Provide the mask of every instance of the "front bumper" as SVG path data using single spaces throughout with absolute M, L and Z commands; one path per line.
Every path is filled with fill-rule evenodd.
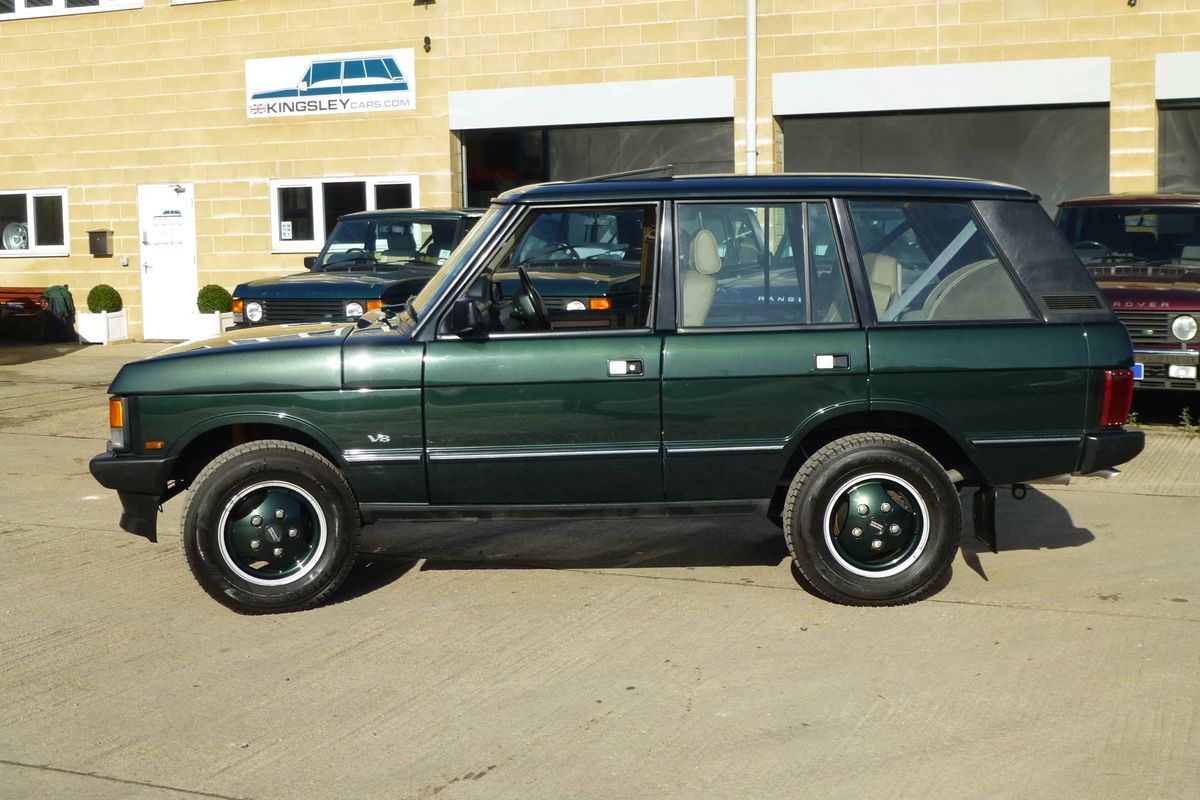
M 1077 472 L 1084 475 L 1115 467 L 1131 460 L 1144 450 L 1145 438 L 1144 432 L 1121 429 L 1091 432 L 1084 437 L 1081 458 Z
M 1154 350 L 1148 349 L 1139 349 L 1134 351 L 1134 362 L 1142 365 L 1142 378 L 1135 381 L 1135 388 L 1148 389 L 1193 390 L 1200 389 L 1200 378 L 1190 378 L 1174 377 L 1170 375 L 1170 367 L 1179 366 L 1196 368 L 1200 366 L 1200 354 L 1193 350 L 1173 349 Z
M 176 458 L 152 458 L 126 454 L 106 453 L 95 456 L 88 466 L 94 478 L 103 486 L 117 491 L 123 508 L 119 526 L 124 530 L 146 538 L 152 542 L 157 542 L 156 528 L 158 508 L 168 494 L 167 483 Z

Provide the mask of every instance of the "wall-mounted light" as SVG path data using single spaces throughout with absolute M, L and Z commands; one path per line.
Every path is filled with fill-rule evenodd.
M 436 0 L 414 0 L 414 6 L 425 6 L 432 5 L 436 4 Z
M 429 53 L 431 49 L 431 39 L 428 35 L 423 38 L 423 48 L 426 53 Z

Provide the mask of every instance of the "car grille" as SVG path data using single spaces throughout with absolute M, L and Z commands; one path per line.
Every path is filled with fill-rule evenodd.
M 1116 316 L 1127 328 L 1134 347 L 1171 345 L 1178 346 L 1179 342 L 1171 332 L 1171 323 L 1178 312 L 1152 311 L 1130 311 L 1116 310 Z
M 579 298 L 558 297 L 548 296 L 542 296 L 543 304 L 548 311 L 565 311 L 567 303 Z
M 1151 389 L 1167 389 L 1196 390 L 1198 381 L 1193 380 L 1184 380 L 1168 377 L 1168 364 L 1144 364 L 1143 380 L 1136 382 L 1136 388 Z
M 344 310 L 347 300 L 333 299 L 271 299 L 259 301 L 263 307 L 263 316 L 258 325 L 271 324 L 330 321 L 338 322 L 346 320 Z

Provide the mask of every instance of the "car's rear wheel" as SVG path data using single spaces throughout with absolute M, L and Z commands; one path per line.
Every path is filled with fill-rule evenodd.
M 955 554 L 961 529 L 961 513 L 957 494 L 945 470 L 930 454 L 910 441 L 889 434 L 865 433 L 840 438 L 816 451 L 796 474 L 789 487 L 783 517 L 786 539 L 799 570 L 816 589 L 834 601 L 855 605 L 883 605 L 910 602 L 922 598 L 946 577 Z
M 218 457 L 199 474 L 189 492 L 183 515 L 182 542 L 191 570 L 203 588 L 217 600 L 241 613 L 266 613 L 302 609 L 321 603 L 339 587 L 353 565 L 360 524 L 353 493 L 338 469 L 314 450 L 289 442 L 272 440 L 239 445 Z

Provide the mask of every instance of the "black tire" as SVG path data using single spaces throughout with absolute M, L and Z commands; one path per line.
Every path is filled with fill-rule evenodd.
M 256 614 L 298 610 L 321 604 L 340 586 L 354 564 L 360 527 L 357 503 L 343 475 L 330 461 L 309 448 L 288 441 L 264 440 L 236 446 L 213 460 L 199 474 L 190 489 L 183 510 L 182 543 L 190 569 L 204 590 L 220 602 L 239 613 Z
M 851 605 L 892 605 L 917 601 L 943 582 L 948 574 L 957 549 L 962 523 L 959 497 L 946 471 L 928 452 L 906 439 L 883 433 L 862 433 L 837 439 L 814 453 L 795 475 L 788 490 L 783 517 L 786 540 L 798 569 L 814 588 L 835 602 Z

